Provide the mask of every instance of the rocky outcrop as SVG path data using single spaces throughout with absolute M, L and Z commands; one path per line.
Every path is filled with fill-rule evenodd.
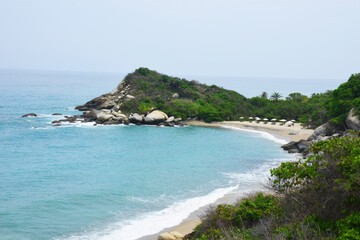
M 297 142 L 293 141 L 286 144 L 280 147 L 282 148 L 290 153 L 303 153 L 305 156 L 309 151 L 309 149 L 312 143 L 311 141 L 301 140 Z
M 163 233 L 158 236 L 158 240 L 180 240 L 184 238 L 184 237 L 185 236 L 180 233 L 176 231 L 173 231 L 169 232 Z
M 148 114 L 146 116 L 144 119 L 144 123 L 147 124 L 157 124 L 161 122 L 166 121 L 168 118 L 168 116 L 163 112 L 159 110 L 155 110 Z
M 331 136 L 336 133 L 343 132 L 339 129 L 335 126 L 335 125 L 328 122 L 320 126 L 315 129 L 313 134 L 308 138 L 308 141 L 312 141 L 314 142 L 318 141 L 322 138 L 326 136 Z
M 145 117 L 136 113 L 129 114 L 129 117 L 124 114 L 120 111 L 114 111 L 114 109 L 91 109 L 91 110 L 83 112 L 83 115 L 65 116 L 65 119 L 56 120 L 51 123 L 58 124 L 64 122 L 74 123 L 78 121 L 83 122 L 95 122 L 95 124 L 102 124 L 106 125 L 115 124 L 127 124 L 131 123 L 138 124 L 146 124 L 162 126 L 169 126 L 171 127 L 176 125 L 181 126 L 185 125 L 181 121 L 181 119 L 176 119 L 172 116 L 173 117 L 168 118 L 167 114 L 159 110 L 155 110 L 147 114 L 147 116 Z
M 348 115 L 346 119 L 346 124 L 347 128 L 351 130 L 360 131 L 360 121 L 355 108 L 352 108 Z
M 29 113 L 24 115 L 23 114 L 22 118 L 27 117 L 35 117 L 38 115 L 34 113 Z

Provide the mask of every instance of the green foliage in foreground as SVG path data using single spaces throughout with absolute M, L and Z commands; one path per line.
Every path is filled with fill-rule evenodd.
M 219 205 L 214 209 L 210 209 L 204 217 L 202 223 L 196 227 L 195 232 L 184 239 L 290 239 L 360 239 L 360 139 L 358 133 L 348 133 L 348 136 L 318 143 L 312 146 L 313 156 L 304 161 L 283 163 L 277 168 L 271 170 L 273 188 L 279 194 L 275 195 L 266 195 L 261 192 L 234 205 Z

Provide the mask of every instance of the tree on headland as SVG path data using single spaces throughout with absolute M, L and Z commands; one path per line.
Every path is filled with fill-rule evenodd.
M 274 92 L 271 96 L 270 98 L 275 101 L 277 102 L 282 96 L 280 93 L 276 92 Z
M 287 100 L 297 102 L 301 102 L 307 99 L 308 97 L 304 95 L 301 94 L 301 93 L 295 92 L 297 93 L 290 93 L 288 97 L 286 97 Z
M 263 93 L 259 96 L 262 98 L 263 98 L 267 99 L 268 97 L 268 93 L 266 91 L 262 92 Z

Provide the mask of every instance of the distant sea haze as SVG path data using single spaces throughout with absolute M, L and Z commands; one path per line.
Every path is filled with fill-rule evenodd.
M 266 134 L 254 132 L 195 127 L 166 128 L 146 126 L 95 126 L 91 123 L 83 123 L 65 124 L 61 127 L 53 127 L 51 122 L 63 116 L 52 116 L 52 112 L 67 115 L 79 114 L 74 107 L 102 94 L 113 90 L 124 76 L 120 74 L 70 73 L 31 71 L 7 71 L 0 71 L 0 149 L 0 235 L 2 240 L 94 239 L 135 239 L 148 234 L 154 234 L 167 227 L 180 223 L 191 212 L 231 192 L 239 194 L 261 188 L 269 175 L 269 169 L 294 157 L 283 151 L 280 147 L 283 141 Z M 39 117 L 21 118 L 22 114 L 36 112 Z

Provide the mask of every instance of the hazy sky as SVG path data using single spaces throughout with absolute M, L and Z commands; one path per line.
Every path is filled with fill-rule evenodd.
M 163 73 L 187 75 L 273 77 L 320 78 L 338 78 L 347 79 L 351 73 L 360 72 L 360 0 L 161 0 L 0 0 L 0 68 L 14 68 L 83 71 L 118 72 L 131 72 L 142 65 Z

